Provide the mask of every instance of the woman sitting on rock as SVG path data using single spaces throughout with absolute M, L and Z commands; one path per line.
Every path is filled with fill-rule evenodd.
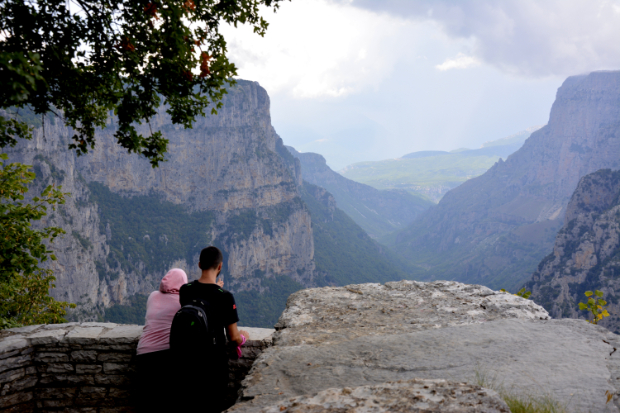
M 186 273 L 180 269 L 171 269 L 162 280 L 158 290 L 151 293 L 147 301 L 144 329 L 138 344 L 136 361 L 137 371 L 138 409 L 145 412 L 170 411 L 167 407 L 173 407 L 174 396 L 169 394 L 170 382 L 179 379 L 173 376 L 173 368 L 169 342 L 171 325 L 176 312 L 181 308 L 179 293 L 180 287 L 188 282 Z

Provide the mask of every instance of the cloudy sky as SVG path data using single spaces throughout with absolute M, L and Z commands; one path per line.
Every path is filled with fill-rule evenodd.
M 238 65 L 240 78 L 258 81 L 270 94 L 272 122 L 285 143 L 301 151 L 322 153 L 336 171 L 353 162 L 394 158 L 417 150 L 450 150 L 463 147 L 476 148 L 486 141 L 502 138 L 532 126 L 545 124 L 557 89 L 568 76 L 599 70 L 620 70 L 620 0 L 481 0 L 477 1 L 423 0 L 294 0 L 283 4 L 277 13 L 264 13 L 271 26 L 263 39 L 246 28 L 227 29 L 231 59 Z

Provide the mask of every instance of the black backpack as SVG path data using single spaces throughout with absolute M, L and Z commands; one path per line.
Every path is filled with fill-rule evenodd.
M 208 315 L 210 309 L 209 304 L 206 300 L 192 300 L 191 302 L 183 306 L 175 315 L 172 322 L 170 334 L 170 349 L 174 352 L 188 355 L 196 351 L 201 351 L 208 347 L 217 345 L 215 335 L 212 329 L 209 328 Z

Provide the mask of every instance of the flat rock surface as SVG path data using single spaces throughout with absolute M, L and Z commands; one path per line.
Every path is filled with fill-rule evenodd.
M 371 386 L 363 386 L 355 388 L 331 389 L 325 390 L 312 397 L 302 396 L 285 400 L 263 409 L 264 413 L 278 413 L 284 411 L 290 413 L 339 412 L 363 413 L 370 412 L 453 412 L 510 413 L 509 408 L 495 391 L 463 383 L 450 382 L 443 380 L 428 380 L 415 379 Z
M 617 396 L 607 405 L 605 391 L 616 394 L 620 375 L 620 336 L 581 320 L 550 320 L 545 310 L 528 300 L 482 287 L 450 282 L 421 283 L 404 281 L 398 283 L 357 285 L 345 287 L 305 290 L 292 295 L 277 327 L 283 329 L 274 336 L 275 345 L 261 355 L 243 384 L 242 399 L 249 400 L 233 407 L 233 412 L 258 411 L 278 401 L 301 396 L 312 396 L 326 389 L 377 385 L 391 381 L 415 379 L 444 379 L 475 384 L 481 379 L 495 387 L 501 387 L 514 393 L 537 396 L 550 396 L 577 412 L 619 412 Z
M 302 290 L 290 296 L 286 307 L 275 329 L 282 329 L 274 338 L 279 346 L 305 344 L 334 343 L 359 337 L 419 331 L 452 326 L 482 323 L 494 320 L 511 318 L 544 320 L 550 318 L 546 310 L 533 302 L 511 294 L 494 291 L 486 287 L 445 281 L 426 283 L 411 281 L 401 281 L 382 284 L 362 284 L 343 287 L 328 287 Z

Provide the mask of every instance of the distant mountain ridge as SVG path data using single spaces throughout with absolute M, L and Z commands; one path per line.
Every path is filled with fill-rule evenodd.
M 407 154 L 400 158 L 374 162 L 363 162 L 350 165 L 340 171 L 342 175 L 352 180 L 372 186 L 378 189 L 401 189 L 417 195 L 423 196 L 435 202 L 439 201 L 445 193 L 467 180 L 484 173 L 500 158 L 505 159 L 520 148 L 533 131 L 540 127 L 533 127 L 511 136 L 494 141 L 486 142 L 478 149 L 468 149 L 464 148 L 451 151 L 420 151 Z
M 311 153 L 301 153 L 287 145 L 289 152 L 300 161 L 303 179 L 312 184 L 327 189 L 334 197 L 338 206 L 373 238 L 377 239 L 404 228 L 409 224 L 421 213 L 431 206 L 433 203 L 402 190 L 378 190 L 370 186 L 347 179 L 331 169 L 322 155 Z
M 556 99 L 552 107 L 548 125 L 533 133 L 521 148 L 505 161 L 501 160 L 483 175 L 469 180 L 447 193 L 437 206 L 431 208 L 397 236 L 396 247 L 399 252 L 421 268 L 421 274 L 430 278 L 438 278 L 483 284 L 493 288 L 515 288 L 525 282 L 543 257 L 551 250 L 556 232 L 562 224 L 567 204 L 581 177 L 603 168 L 620 169 L 620 71 L 608 72 L 595 72 L 588 75 L 569 77 L 558 90 Z
M 413 159 L 424 158 L 434 156 L 449 154 L 449 152 L 447 151 L 418 151 L 416 152 L 410 153 L 405 155 L 400 158 L 403 159 Z M 345 170 L 347 169 L 346 167 Z
M 534 132 L 540 129 L 546 125 L 538 125 L 527 128 L 524 130 L 515 134 L 499 139 L 491 141 L 484 142 L 480 148 L 485 148 L 493 146 L 507 146 L 517 144 L 522 145 L 529 136 Z

